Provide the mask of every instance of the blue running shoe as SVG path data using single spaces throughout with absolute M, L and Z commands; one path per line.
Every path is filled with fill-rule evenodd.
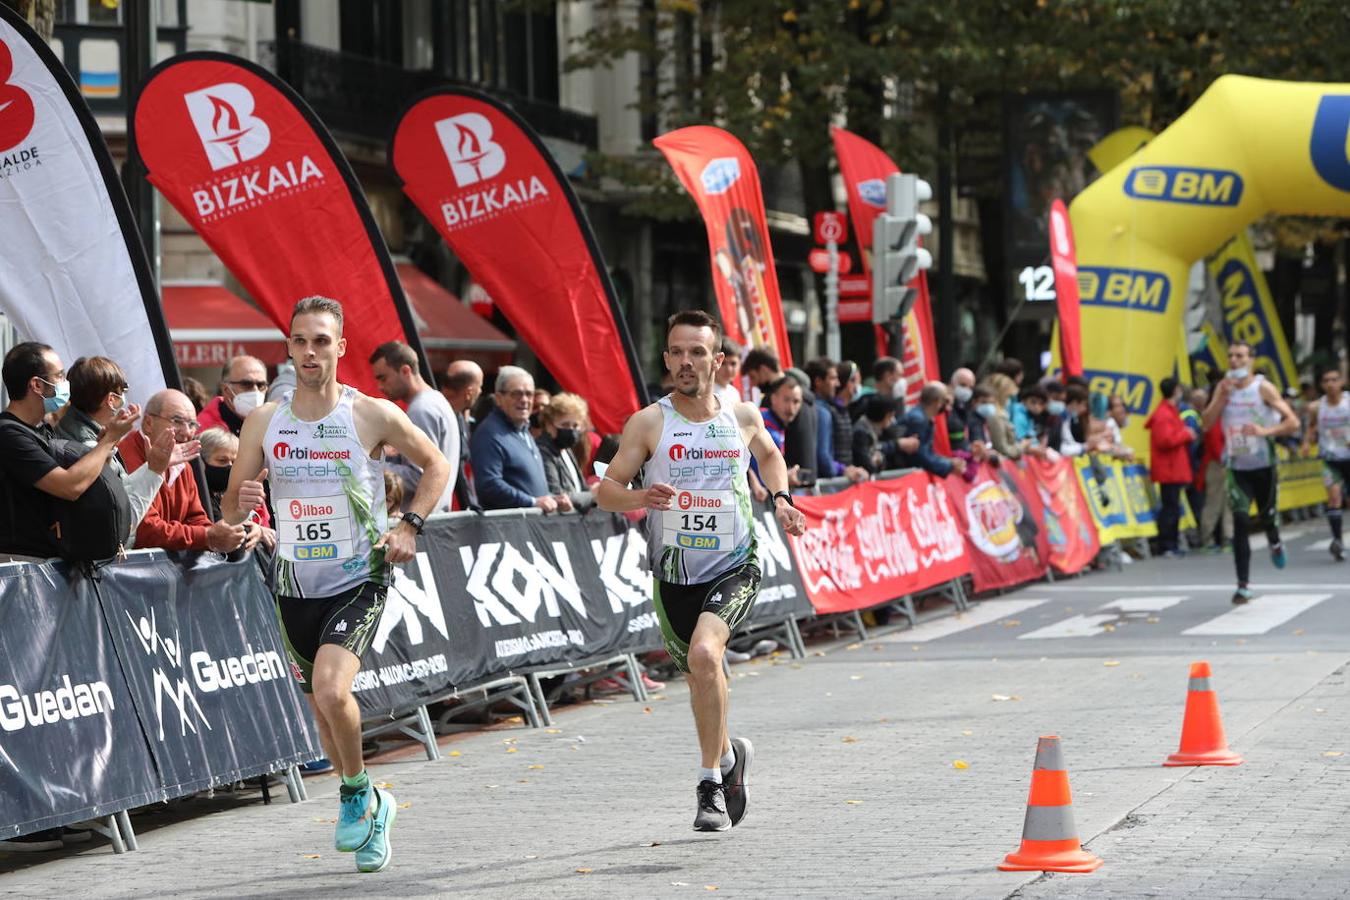
M 1244 586 L 1238 587 L 1231 599 L 1234 605 L 1244 605 L 1250 602 L 1255 597 L 1254 592 Z
M 1284 569 L 1286 565 L 1287 559 L 1286 553 L 1282 543 L 1272 543 L 1269 548 L 1272 561 L 1274 565 L 1277 569 Z
M 374 816 L 372 807 L 375 803 L 375 789 L 368 784 L 363 788 L 351 788 L 345 785 L 340 787 L 340 812 L 335 834 L 335 848 L 341 852 L 353 852 L 362 848 L 370 841 L 374 831 Z
M 364 873 L 378 872 L 388 867 L 392 858 L 392 846 L 389 839 L 390 833 L 396 817 L 396 801 L 388 791 L 378 788 L 374 790 L 377 806 L 373 818 L 373 826 L 371 838 L 356 854 L 357 871 Z

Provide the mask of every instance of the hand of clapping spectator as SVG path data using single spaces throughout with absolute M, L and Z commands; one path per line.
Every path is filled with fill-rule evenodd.
M 128 404 L 116 412 L 112 420 L 105 426 L 102 436 L 107 438 L 114 443 L 120 441 L 125 435 L 129 433 L 141 415 L 141 407 L 136 404 Z
M 186 463 L 196 459 L 200 454 L 201 442 L 196 439 L 181 443 L 173 443 L 172 454 L 168 465 L 173 466 Z M 174 432 L 170 430 L 165 433 L 174 440 Z
M 173 463 L 174 453 L 177 446 L 173 429 L 169 429 L 162 432 L 149 446 L 146 462 L 152 472 L 162 476 Z
M 206 536 L 209 549 L 218 553 L 227 554 L 237 550 L 248 541 L 248 534 L 243 525 L 231 525 L 223 519 L 212 524 L 207 530 Z
M 869 476 L 867 469 L 857 466 L 845 466 L 844 476 L 854 483 L 866 480 Z

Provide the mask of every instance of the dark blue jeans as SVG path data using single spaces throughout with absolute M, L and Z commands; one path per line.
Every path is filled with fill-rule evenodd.
M 1158 518 L 1159 550 L 1164 553 L 1178 549 L 1178 528 L 1181 511 L 1181 494 L 1186 485 L 1180 484 L 1159 484 L 1161 503 Z

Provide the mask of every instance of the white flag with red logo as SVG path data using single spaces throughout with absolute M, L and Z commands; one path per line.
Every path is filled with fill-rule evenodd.
M 153 280 L 114 166 L 96 122 L 67 71 L 43 41 L 11 10 L 0 4 L 0 237 L 0 311 L 14 324 L 21 340 L 36 340 L 52 345 L 67 367 L 79 356 L 104 355 L 117 361 L 128 375 L 133 399 L 140 403 L 167 384 L 178 385 L 178 375 Z

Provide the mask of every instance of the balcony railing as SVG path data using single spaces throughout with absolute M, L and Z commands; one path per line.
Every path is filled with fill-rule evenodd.
M 403 104 L 415 95 L 436 85 L 463 84 L 427 70 L 411 70 L 365 57 L 296 42 L 286 42 L 281 49 L 284 58 L 278 67 L 276 43 L 261 44 L 262 63 L 280 72 L 332 130 L 382 140 L 389 138 Z M 594 117 L 503 90 L 470 84 L 463 86 L 484 90 L 505 102 L 542 134 L 594 149 L 598 146 L 598 124 Z

